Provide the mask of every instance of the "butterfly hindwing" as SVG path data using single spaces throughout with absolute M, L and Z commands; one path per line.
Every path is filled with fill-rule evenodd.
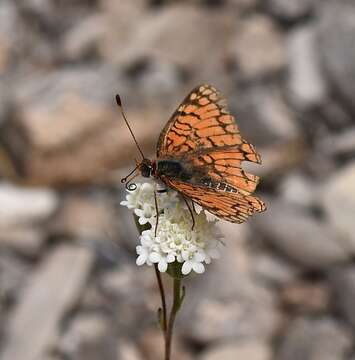
M 254 147 L 243 139 L 243 143 L 233 148 L 226 148 L 228 149 L 219 148 L 209 149 L 196 154 L 190 157 L 190 161 L 193 162 L 195 169 L 201 172 L 203 168 L 207 176 L 211 178 L 215 182 L 225 182 L 237 189 L 250 193 L 254 192 L 259 181 L 259 177 L 249 173 L 243 170 L 241 165 L 242 161 L 251 161 L 257 163 L 261 162 L 260 157 L 256 152 Z
M 266 209 L 265 205 L 261 200 L 256 197 L 239 193 L 222 191 L 215 188 L 211 188 L 204 186 L 196 185 L 172 179 L 165 179 L 166 183 L 172 188 L 176 190 L 186 197 L 190 199 L 201 206 L 205 209 L 219 218 L 234 223 L 242 223 L 255 212 L 261 212 Z

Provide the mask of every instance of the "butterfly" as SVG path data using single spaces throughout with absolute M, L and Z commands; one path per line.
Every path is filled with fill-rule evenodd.
M 259 181 L 258 177 L 243 170 L 240 164 L 245 161 L 261 164 L 261 158 L 254 146 L 242 138 L 234 118 L 227 109 L 225 99 L 213 86 L 206 84 L 195 88 L 190 92 L 171 117 L 161 132 L 157 144 L 156 160 L 147 159 L 143 154 L 124 115 L 120 98 L 116 96 L 117 103 L 121 108 L 122 114 L 138 148 L 143 158 L 131 174 L 138 169 L 140 174 L 144 177 L 153 177 L 161 180 L 167 187 L 175 190 L 183 196 L 219 218 L 234 223 L 243 223 L 252 213 L 265 211 L 266 207 L 263 201 L 252 195 Z M 127 177 L 121 181 L 127 181 Z

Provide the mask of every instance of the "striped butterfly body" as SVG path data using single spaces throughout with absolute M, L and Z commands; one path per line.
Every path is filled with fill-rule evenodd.
M 154 162 L 144 157 L 138 166 L 142 176 L 147 177 L 153 176 L 161 180 L 168 186 L 188 198 L 219 218 L 236 223 L 243 223 L 252 213 L 265 211 L 266 207 L 264 203 L 252 194 L 255 190 L 259 180 L 258 177 L 244 171 L 241 166 L 242 161 L 248 161 L 260 164 L 262 159 L 253 146 L 243 139 L 233 117 L 226 107 L 225 101 L 219 92 L 210 85 L 201 85 L 192 90 L 175 112 L 165 126 L 160 135 L 157 146 L 157 158 Z

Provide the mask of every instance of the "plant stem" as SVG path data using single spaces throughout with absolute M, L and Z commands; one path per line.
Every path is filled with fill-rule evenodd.
M 174 324 L 177 313 L 179 310 L 183 298 L 180 293 L 181 287 L 181 279 L 177 278 L 174 278 L 173 289 L 173 302 L 170 314 L 168 325 L 165 334 L 165 360 L 170 360 L 171 352 L 171 347 L 173 332 Z
M 154 264 L 155 271 L 159 289 L 161 298 L 162 306 L 162 323 L 159 318 L 159 320 L 161 324 L 164 335 L 165 336 L 167 328 L 167 313 L 166 302 L 165 293 L 161 277 L 160 272 L 158 269 L 157 264 Z

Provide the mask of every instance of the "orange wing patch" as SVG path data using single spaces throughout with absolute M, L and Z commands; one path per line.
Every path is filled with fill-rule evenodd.
M 233 116 L 229 112 L 226 107 L 224 98 L 220 94 L 215 88 L 209 85 L 203 85 L 193 89 L 173 115 L 159 137 L 157 149 L 157 157 L 160 158 L 175 154 L 173 155 L 197 151 L 203 149 L 219 147 L 230 147 L 242 144 L 242 139 Z
M 261 200 L 256 197 L 239 193 L 227 193 L 223 191 L 219 191 L 218 189 L 208 188 L 166 178 L 162 179 L 171 187 L 198 204 L 211 213 L 224 220 L 235 223 L 242 223 L 247 220 L 247 218 L 257 212 L 261 212 L 266 210 L 266 206 Z
M 233 187 L 243 191 L 247 194 L 254 192 L 259 181 L 259 177 L 244 171 L 241 166 L 242 161 L 249 161 L 261 164 L 261 157 L 256 151 L 254 146 L 243 140 L 243 143 L 232 149 L 211 149 L 202 153 L 195 157 L 191 156 L 191 160 L 196 168 L 205 169 L 203 170 L 214 182 L 225 182 Z

